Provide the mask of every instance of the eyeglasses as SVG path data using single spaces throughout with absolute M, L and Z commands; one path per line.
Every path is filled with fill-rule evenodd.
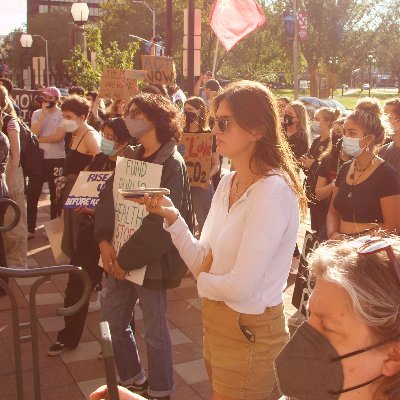
M 215 117 L 215 120 L 217 124 L 219 129 L 221 132 L 225 132 L 228 127 L 229 123 L 233 122 L 230 120 L 228 116 L 222 116 L 220 117 Z
M 392 247 L 390 243 L 384 239 L 373 239 L 368 241 L 361 246 L 357 249 L 357 253 L 364 255 L 373 254 L 385 250 L 387 254 L 390 264 L 394 270 L 397 276 L 400 284 L 400 265 L 396 258 Z
M 131 117 L 129 118 L 135 119 L 137 115 L 141 114 L 143 112 L 140 109 L 136 108 L 135 109 L 131 109 L 124 115 L 129 116 Z

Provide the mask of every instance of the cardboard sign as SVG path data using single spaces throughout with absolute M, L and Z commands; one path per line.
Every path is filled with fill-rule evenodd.
M 118 192 L 118 188 L 127 189 L 135 189 L 143 187 L 159 187 L 161 182 L 162 166 L 157 164 L 153 164 L 121 157 L 118 157 L 115 172 L 113 190 L 115 216 L 114 233 L 112 243 L 114 249 L 117 255 L 124 244 L 139 228 L 143 222 L 143 220 L 148 214 L 144 206 L 123 198 Z M 143 268 L 130 271 L 125 278 L 142 286 L 147 266 L 143 266 Z
M 137 78 L 144 78 L 145 74 L 141 71 L 130 70 L 108 69 L 103 70 L 102 78 L 100 83 L 99 94 L 102 98 L 113 99 L 129 99 L 135 95 L 136 95 L 138 91 L 137 86 Z
M 90 209 L 95 208 L 99 200 L 99 193 L 104 187 L 106 180 L 112 175 L 112 171 L 105 172 L 103 171 L 99 172 L 81 171 L 65 203 L 63 208 L 77 208 L 81 206 L 85 206 Z
M 15 88 L 12 93 L 14 99 L 21 111 L 24 122 L 30 125 L 31 116 L 32 116 L 33 105 L 33 101 L 34 97 L 42 93 L 42 91 L 32 90 L 19 89 Z
M 175 66 L 172 58 L 170 57 L 161 56 L 141 55 L 142 65 L 142 69 L 146 71 L 146 82 L 150 84 L 174 84 L 176 76 Z
M 211 133 L 184 133 L 179 144 L 178 149 L 184 158 L 188 172 L 189 184 L 194 187 L 209 188 L 210 184 L 211 156 L 212 158 L 212 143 L 213 139 Z
M 64 231 L 64 220 L 63 216 L 62 216 L 46 222 L 45 221 L 44 226 L 45 230 L 48 237 L 54 258 L 57 265 L 66 264 L 70 263 L 68 256 L 62 251 L 61 247 L 62 239 Z

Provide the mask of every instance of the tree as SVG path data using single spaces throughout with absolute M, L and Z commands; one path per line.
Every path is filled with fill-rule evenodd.
M 390 12 L 383 13 L 380 25 L 377 30 L 378 34 L 378 51 L 376 55 L 380 64 L 388 69 L 397 80 L 398 84 L 400 84 L 400 19 L 399 0 L 392 1 L 394 7 L 397 3 L 397 8 L 388 7 Z M 398 92 L 400 95 L 400 86 Z
M 117 42 L 111 42 L 108 47 L 103 49 L 101 33 L 99 27 L 92 25 L 86 25 L 87 45 L 88 51 L 96 53 L 96 61 L 94 66 L 88 61 L 87 56 L 79 45 L 75 46 L 69 59 L 63 62 L 70 78 L 73 84 L 80 85 L 89 90 L 98 87 L 101 78 L 102 72 L 104 68 L 124 69 L 134 69 L 135 65 L 134 58 L 139 46 L 135 43 L 129 43 L 125 50 L 121 50 Z
M 370 11 L 380 2 L 368 0 L 361 2 L 357 0 L 303 0 L 299 7 L 306 9 L 308 19 L 308 31 L 307 40 L 301 43 L 300 47 L 308 66 L 310 77 L 310 91 L 312 96 L 318 96 L 318 77 L 319 69 L 323 66 L 327 69 L 330 57 L 337 57 L 339 61 L 335 74 L 344 65 L 343 60 L 347 59 L 351 63 L 356 61 L 355 54 L 357 54 L 365 37 L 363 33 L 368 33 L 371 20 L 374 14 Z M 358 33 L 356 37 L 350 33 L 355 31 Z

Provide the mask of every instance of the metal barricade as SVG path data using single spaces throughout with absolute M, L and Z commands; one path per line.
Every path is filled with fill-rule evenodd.
M 0 279 L 0 285 L 8 294 L 11 304 L 13 331 L 15 360 L 16 378 L 17 400 L 23 400 L 23 385 L 21 355 L 21 343 L 28 342 L 32 342 L 32 357 L 34 385 L 35 400 L 40 400 L 41 396 L 40 391 L 39 357 L 38 350 L 38 331 L 37 327 L 38 319 L 36 313 L 36 295 L 39 288 L 43 283 L 51 280 L 51 276 L 60 274 L 71 273 L 78 275 L 82 280 L 84 284 L 84 291 L 82 297 L 77 303 L 70 307 L 57 309 L 57 315 L 62 316 L 70 316 L 77 312 L 89 299 L 92 290 L 90 278 L 87 272 L 76 266 L 68 265 L 28 269 L 24 270 L 0 267 L 0 275 L 4 277 L 13 278 L 26 278 L 39 277 L 32 285 L 29 292 L 29 310 L 30 322 L 20 322 L 16 297 L 6 282 Z M 20 330 L 30 328 L 30 334 L 22 336 Z
M 54 275 L 70 273 L 78 275 L 84 284 L 84 291 L 80 300 L 75 304 L 67 308 L 57 308 L 57 315 L 62 316 L 70 316 L 77 312 L 89 299 L 92 289 L 91 281 L 87 272 L 76 266 L 68 265 L 27 269 L 20 269 L 0 267 L 0 276 L 7 278 L 26 278 L 39 277 L 32 285 L 29 292 L 29 310 L 30 322 L 20 322 L 16 297 L 10 288 L 7 282 L 0 279 L 0 288 L 3 288 L 9 297 L 11 305 L 15 360 L 17 400 L 23 400 L 23 383 L 21 353 L 21 343 L 27 342 L 31 342 L 35 400 L 40 400 L 41 396 L 40 389 L 39 357 L 38 348 L 38 331 L 37 327 L 38 319 L 36 313 L 36 295 L 40 286 L 46 282 L 51 280 L 51 276 Z M 11 206 L 15 212 L 15 217 L 12 223 L 5 227 L 0 227 L 0 233 L 8 231 L 12 229 L 18 224 L 20 217 L 20 210 L 17 204 L 10 199 L 2 198 L 0 201 L 0 206 Z M 30 334 L 22 336 L 20 330 L 30 328 Z
M 20 219 L 20 215 L 21 215 L 20 209 L 16 202 L 10 199 L 6 198 L 1 198 L 0 201 L 0 207 L 4 207 L 5 209 L 9 206 L 11 206 L 14 210 L 15 214 L 14 219 L 11 223 L 10 225 L 4 227 L 0 227 L 0 233 L 5 232 L 6 232 L 13 229 L 18 223 Z

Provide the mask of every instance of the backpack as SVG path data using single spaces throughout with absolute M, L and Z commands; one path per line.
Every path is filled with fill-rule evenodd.
M 40 175 L 42 167 L 44 156 L 44 150 L 41 149 L 37 140 L 36 135 L 32 133 L 29 127 L 20 119 L 16 119 L 19 125 L 20 129 L 20 145 L 21 149 L 20 156 L 20 163 L 23 170 L 24 176 L 28 176 Z M 8 123 L 12 117 L 6 114 L 3 120 L 3 131 L 8 137 L 7 128 Z

